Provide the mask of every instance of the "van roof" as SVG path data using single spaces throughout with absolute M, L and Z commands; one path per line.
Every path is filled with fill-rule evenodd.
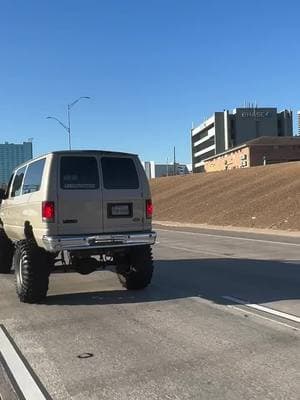
M 46 153 L 35 157 L 21 164 L 20 164 L 14 168 L 13 172 L 25 165 L 34 161 L 42 158 L 52 154 L 62 155 L 75 154 L 73 155 L 88 154 L 111 155 L 128 156 L 137 156 L 137 154 L 131 153 L 113 151 L 97 150 L 58 150 L 60 151 L 55 151 Z
M 97 150 L 59 150 L 61 151 L 56 151 L 48 153 L 45 155 L 52 154 L 66 154 L 75 153 L 86 154 L 93 153 L 109 155 L 123 155 L 130 156 L 134 156 L 138 155 L 133 153 L 119 152 L 115 151 Z

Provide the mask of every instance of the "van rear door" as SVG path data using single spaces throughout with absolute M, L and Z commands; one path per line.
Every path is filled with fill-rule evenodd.
M 104 232 L 129 232 L 140 231 L 144 229 L 144 218 L 145 202 L 143 198 L 143 191 L 142 182 L 140 182 L 137 165 L 138 160 L 134 158 L 123 155 L 109 155 L 101 157 L 101 167 L 103 182 L 103 210 Z
M 97 157 L 90 155 L 83 155 L 61 155 L 59 161 L 58 184 L 58 208 L 57 212 L 58 228 L 58 232 L 63 235 L 72 234 L 94 234 L 103 232 L 102 201 L 98 161 Z

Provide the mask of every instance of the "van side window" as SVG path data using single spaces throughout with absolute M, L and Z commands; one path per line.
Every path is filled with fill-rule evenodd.
M 14 176 L 14 173 L 13 173 L 10 178 L 8 184 L 6 188 L 5 198 L 7 199 L 9 196 L 10 190 L 12 185 L 12 181 Z
M 62 189 L 73 190 L 91 190 L 99 188 L 99 177 L 98 166 L 97 161 L 95 157 L 67 156 L 61 158 L 60 167 L 60 184 Z
M 25 175 L 23 187 L 22 192 L 22 194 L 26 194 L 35 192 L 40 190 L 43 172 L 45 163 L 45 159 L 42 159 L 29 164 Z
M 103 176 L 104 186 L 107 189 L 135 189 L 139 188 L 139 181 L 138 176 L 134 162 L 132 159 L 123 157 L 102 157 L 101 162 Z
M 21 189 L 25 171 L 26 170 L 26 166 L 23 167 L 16 171 L 12 187 L 11 196 L 11 197 L 15 197 L 20 195 L 21 193 Z

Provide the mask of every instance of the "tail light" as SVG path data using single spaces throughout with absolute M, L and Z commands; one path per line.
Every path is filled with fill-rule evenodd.
M 146 202 L 146 217 L 147 219 L 151 219 L 153 214 L 153 206 L 152 201 L 151 199 L 147 199 Z
M 54 222 L 55 216 L 55 206 L 54 202 L 50 201 L 45 201 L 43 202 L 42 203 L 42 218 L 44 222 Z

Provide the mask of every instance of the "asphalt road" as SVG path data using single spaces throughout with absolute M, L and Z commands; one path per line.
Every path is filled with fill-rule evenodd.
M 57 400 L 94 400 L 98 399 L 129 400 L 246 399 L 299 399 L 300 387 L 300 323 L 300 240 L 295 238 L 203 231 L 181 232 L 159 229 L 159 243 L 154 247 L 155 273 L 152 285 L 142 292 L 128 292 L 122 289 L 114 273 L 110 271 L 99 271 L 87 276 L 57 273 L 52 275 L 49 295 L 44 305 L 28 305 L 19 303 L 14 292 L 13 276 L 0 275 L 0 322 L 3 326 L 0 336 L 0 350 L 13 366 L 10 380 L 22 378 L 31 394 L 27 398 L 31 400 L 46 398 Z M 14 399 L 5 368 L 0 368 L 0 390 L 3 400 Z M 43 395 L 34 397 L 30 384 L 38 384 Z M 21 360 L 33 376 L 33 383 L 22 369 Z M 10 361 L 19 357 L 20 362 Z

